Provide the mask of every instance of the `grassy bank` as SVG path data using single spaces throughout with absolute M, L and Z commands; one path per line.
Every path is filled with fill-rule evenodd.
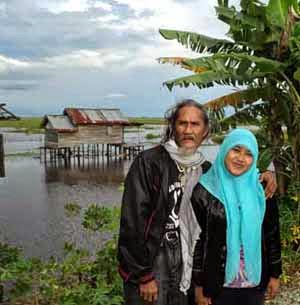
M 24 117 L 19 120 L 0 120 L 0 128 L 12 128 L 17 130 L 21 130 L 27 133 L 43 133 L 44 131 L 41 127 L 42 117 Z M 146 124 L 160 125 L 165 123 L 163 118 L 153 118 L 137 117 L 128 118 L 130 122 L 136 122 Z
M 21 130 L 28 133 L 42 133 L 44 129 L 41 129 L 41 125 L 42 119 L 41 117 L 25 117 L 27 118 L 22 118 L 19 120 L 0 120 L 0 128 L 13 128 L 17 130 Z
M 165 124 L 165 122 L 163 118 L 153 117 L 130 117 L 129 120 L 131 122 L 136 122 L 146 124 L 160 125 Z

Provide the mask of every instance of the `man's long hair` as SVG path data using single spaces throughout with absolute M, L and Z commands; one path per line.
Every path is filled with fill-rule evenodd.
M 204 123 L 207 128 L 208 131 L 209 129 L 209 119 L 207 114 L 203 106 L 194 100 L 192 99 L 184 99 L 176 104 L 170 108 L 165 112 L 164 118 L 167 124 L 164 133 L 162 137 L 162 143 L 166 143 L 167 141 L 171 139 L 175 139 L 175 127 L 176 121 L 178 118 L 179 113 L 180 109 L 186 106 L 195 107 L 199 109 L 201 111 Z

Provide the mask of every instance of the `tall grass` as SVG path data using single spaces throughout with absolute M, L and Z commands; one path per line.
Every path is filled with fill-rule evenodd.
M 38 133 L 43 132 L 43 129 L 41 127 L 42 118 L 40 117 L 25 117 L 27 118 L 22 118 L 19 120 L 0 120 L 0 127 L 5 127 L 17 129 L 21 129 L 25 132 L 32 133 Z

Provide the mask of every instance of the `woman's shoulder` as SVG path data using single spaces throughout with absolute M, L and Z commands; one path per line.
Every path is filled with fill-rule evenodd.
M 202 169 L 204 175 L 210 168 L 212 164 L 210 161 L 206 160 L 202 163 Z
M 215 200 L 215 198 L 199 181 L 195 186 L 192 195 L 192 201 L 197 202 L 202 202 L 205 206 L 205 203 L 209 203 L 210 201 Z

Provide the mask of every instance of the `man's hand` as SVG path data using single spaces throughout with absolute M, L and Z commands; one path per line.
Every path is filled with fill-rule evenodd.
M 198 285 L 195 289 L 195 301 L 196 305 L 210 305 L 212 304 L 211 299 L 212 298 L 205 297 L 203 294 L 203 288 L 199 286 Z
M 155 280 L 153 280 L 144 284 L 139 284 L 139 288 L 140 296 L 146 301 L 152 303 L 158 299 L 158 288 L 157 284 Z
M 280 284 L 280 280 L 276 278 L 273 278 L 271 277 L 268 284 L 266 292 L 265 299 L 269 300 L 274 298 L 278 292 L 279 290 Z
M 260 181 L 266 183 L 265 192 L 266 198 L 271 198 L 274 194 L 275 193 L 277 188 L 277 184 L 275 176 L 272 172 L 268 171 L 264 172 L 260 175 Z

